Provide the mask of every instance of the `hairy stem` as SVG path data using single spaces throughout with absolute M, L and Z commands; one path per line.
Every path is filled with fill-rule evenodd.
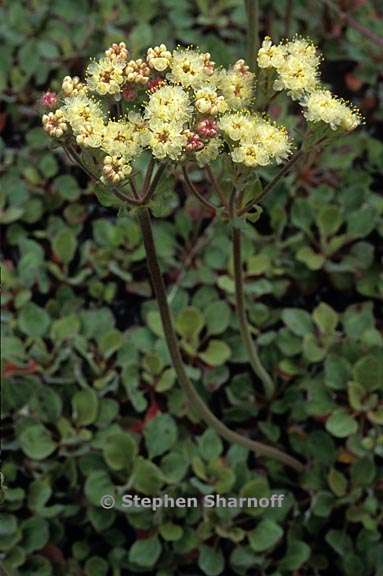
M 247 318 L 245 306 L 244 286 L 242 266 L 241 249 L 241 230 L 233 225 L 233 257 L 234 271 L 235 289 L 236 311 L 238 316 L 240 331 L 244 345 L 245 345 L 252 368 L 263 384 L 265 394 L 268 399 L 271 399 L 275 391 L 275 386 L 271 377 L 265 369 L 262 364 L 258 354 L 257 348 L 253 340 Z
M 167 299 L 165 287 L 160 270 L 155 248 L 155 244 L 152 231 L 150 213 L 147 208 L 142 207 L 137 210 L 145 247 L 148 267 L 158 305 L 165 337 L 171 358 L 180 384 L 191 405 L 200 417 L 219 434 L 229 442 L 237 443 L 254 452 L 259 456 L 264 456 L 275 459 L 301 473 L 305 467 L 299 461 L 276 448 L 253 440 L 230 429 L 213 414 L 196 391 L 186 373 L 177 340 Z

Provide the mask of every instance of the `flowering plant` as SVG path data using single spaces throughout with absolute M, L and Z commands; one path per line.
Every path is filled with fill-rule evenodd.
M 61 96 L 48 92 L 43 98 L 43 104 L 51 110 L 42 117 L 44 131 L 58 140 L 70 158 L 127 205 L 136 208 L 142 231 L 149 269 L 158 303 L 168 348 L 179 380 L 190 401 L 207 423 L 228 440 L 239 443 L 261 455 L 272 457 L 298 470 L 302 470 L 301 462 L 277 449 L 242 436 L 226 427 L 210 410 L 196 392 L 186 374 L 177 341 L 156 254 L 150 219 L 151 201 L 164 170 L 173 165 L 181 167 L 186 188 L 211 210 L 221 209 L 222 214 L 232 225 L 233 255 L 236 303 L 241 333 L 252 366 L 263 385 L 265 395 L 269 400 L 276 390 L 273 381 L 261 363 L 246 319 L 241 259 L 241 217 L 255 222 L 260 215 L 260 203 L 264 197 L 305 153 L 323 146 L 341 133 L 353 130 L 360 122 L 359 113 L 320 84 L 319 73 L 320 57 L 314 45 L 306 39 L 296 38 L 275 46 L 267 36 L 259 49 L 253 71 L 242 58 L 227 69 L 216 66 L 210 54 L 190 48 L 178 48 L 171 53 L 164 44 L 148 49 L 145 59 L 130 59 L 125 43 L 113 44 L 102 58 L 89 64 L 84 82 L 77 77 L 64 77 Z M 287 129 L 275 123 L 267 113 L 271 101 L 284 90 L 302 109 L 307 125 L 300 148 L 295 148 Z M 217 204 L 199 192 L 190 179 L 188 168 L 189 163 L 195 163 L 206 172 Z M 256 168 L 281 163 L 281 168 L 266 186 L 262 186 Z M 227 176 L 224 185 L 213 169 L 215 160 L 226 154 L 229 161 L 226 165 Z M 140 175 L 138 158 L 147 155 L 145 173 Z

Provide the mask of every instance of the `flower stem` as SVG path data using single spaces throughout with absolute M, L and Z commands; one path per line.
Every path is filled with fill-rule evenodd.
M 245 4 L 247 19 L 247 60 L 252 72 L 255 72 L 257 68 L 257 52 L 259 48 L 259 0 L 245 0 Z
M 279 461 L 299 472 L 304 471 L 304 465 L 294 458 L 273 447 L 253 440 L 230 429 L 215 416 L 206 405 L 194 388 L 186 373 L 178 344 L 168 303 L 166 292 L 157 257 L 151 224 L 150 212 L 147 208 L 141 207 L 137 211 L 142 233 L 147 259 L 147 263 L 153 286 L 158 305 L 165 337 L 174 368 L 181 386 L 188 400 L 199 416 L 220 435 L 230 442 L 239 444 L 248 449 L 253 451 L 259 456 L 265 456 Z
M 255 373 L 260 379 L 263 385 L 265 394 L 268 399 L 271 399 L 275 391 L 275 386 L 271 377 L 265 369 L 262 364 L 258 354 L 257 348 L 253 340 L 248 323 L 245 307 L 244 287 L 241 252 L 241 232 L 239 228 L 233 225 L 233 257 L 234 271 L 235 289 L 236 309 L 238 317 L 241 336 L 249 357 L 250 363 Z

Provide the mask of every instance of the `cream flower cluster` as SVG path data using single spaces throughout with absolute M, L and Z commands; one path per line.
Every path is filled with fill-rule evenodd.
M 239 60 L 227 69 L 216 66 L 209 53 L 190 48 L 181 48 L 171 51 L 163 44 L 148 49 L 144 59 L 131 59 L 125 43 L 121 41 L 110 46 L 100 59 L 91 62 L 87 68 L 84 82 L 78 77 L 67 76 L 63 79 L 61 96 L 49 100 L 51 111 L 43 116 L 43 127 L 50 136 L 62 139 L 68 145 L 86 148 L 91 153 L 100 150 L 103 158 L 102 179 L 116 183 L 127 178 L 137 157 L 146 149 L 157 159 L 178 162 L 191 158 L 202 166 L 211 162 L 223 151 L 228 152 L 233 162 L 249 167 L 283 162 L 292 149 L 286 129 L 275 125 L 265 117 L 253 112 L 255 79 L 244 60 Z M 351 130 L 359 123 L 358 115 L 342 101 L 335 98 L 318 84 L 319 58 L 313 45 L 301 38 L 275 46 L 267 37 L 258 53 L 258 67 L 276 71 L 274 90 L 284 89 L 294 98 L 298 98 L 304 109 L 304 115 L 309 122 L 326 122 L 334 129 Z
M 330 125 L 331 129 L 336 130 L 339 128 L 346 131 L 354 130 L 360 123 L 360 115 L 357 110 L 353 109 L 342 100 L 333 96 L 329 90 L 320 89 L 313 92 L 303 99 L 301 103 L 306 109 L 304 115 L 307 121 L 315 123 L 322 122 Z
M 257 61 L 260 68 L 271 68 L 275 70 L 277 75 L 273 86 L 275 91 L 286 90 L 293 99 L 299 100 L 301 105 L 305 108 L 304 115 L 309 122 L 322 122 L 329 125 L 334 130 L 340 129 L 350 131 L 356 128 L 361 122 L 359 113 L 345 102 L 335 97 L 319 83 L 319 70 L 320 58 L 314 45 L 305 39 L 299 38 L 273 46 L 271 37 L 266 37 L 258 53 Z
M 259 115 L 238 112 L 228 114 L 223 116 L 219 123 L 221 130 L 230 141 L 231 157 L 234 162 L 243 164 L 248 167 L 265 166 L 273 162 L 280 163 L 287 158 L 291 150 L 291 146 L 286 129 L 282 127 L 275 126 L 266 119 Z
M 277 77 L 274 83 L 274 90 L 286 90 L 292 98 L 296 99 L 313 90 L 318 85 L 320 57 L 317 53 L 315 46 L 305 39 L 297 39 L 277 45 L 273 45 L 270 37 L 266 37 L 263 42 L 258 54 L 258 66 L 261 68 L 274 68 L 277 73 Z

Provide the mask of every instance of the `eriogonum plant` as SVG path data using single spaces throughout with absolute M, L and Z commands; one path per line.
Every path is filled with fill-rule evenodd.
M 42 103 L 51 110 L 42 117 L 45 132 L 58 140 L 70 158 L 129 207 L 134 207 L 140 222 L 151 277 L 171 358 L 179 380 L 191 404 L 203 419 L 225 438 L 253 450 L 258 454 L 274 458 L 298 470 L 303 466 L 295 459 L 274 447 L 268 446 L 232 431 L 213 414 L 195 390 L 186 373 L 175 333 L 157 258 L 151 227 L 150 207 L 157 185 L 165 170 L 181 168 L 186 189 L 211 210 L 219 213 L 230 225 L 233 242 L 233 261 L 237 312 L 241 333 L 252 367 L 262 383 L 266 398 L 271 399 L 275 391 L 273 380 L 262 365 L 248 325 L 245 309 L 241 256 L 241 218 L 256 222 L 262 199 L 306 152 L 322 146 L 341 133 L 354 129 L 361 122 L 358 113 L 320 84 L 319 71 L 320 58 L 314 45 L 306 39 L 297 38 L 275 46 L 267 36 L 258 52 L 253 71 L 241 58 L 228 69 L 216 66 L 210 54 L 191 48 L 178 48 L 171 53 L 164 44 L 149 49 L 144 59 L 131 59 L 125 43 L 113 44 L 100 60 L 90 62 L 83 80 L 76 77 L 64 77 L 60 96 L 48 91 Z M 283 90 L 302 108 L 307 125 L 298 148 L 294 143 L 286 128 L 273 122 L 267 114 L 269 103 Z M 205 171 L 211 190 L 211 196 L 202 195 L 190 179 L 188 168 L 194 164 Z M 263 187 L 257 169 L 280 164 L 280 170 Z M 221 176 L 215 165 L 224 158 L 225 178 Z M 143 175 L 136 166 L 147 165 Z

